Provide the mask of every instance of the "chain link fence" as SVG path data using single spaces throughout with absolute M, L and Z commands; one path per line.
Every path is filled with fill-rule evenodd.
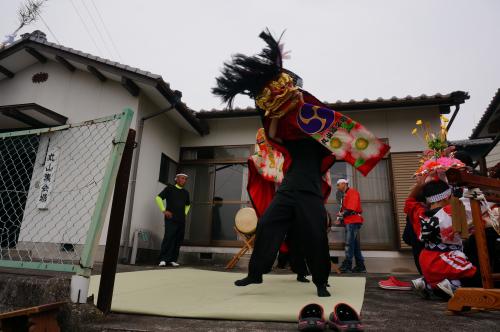
M 132 117 L 132 110 L 127 110 L 118 115 L 77 124 L 51 128 L 0 134 L 0 266 L 42 269 L 77 272 L 92 266 L 93 255 L 106 214 L 111 192 Z

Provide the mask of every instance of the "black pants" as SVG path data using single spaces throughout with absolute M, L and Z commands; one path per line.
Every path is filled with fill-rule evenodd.
M 165 231 L 163 240 L 161 246 L 160 261 L 171 262 L 177 262 L 179 256 L 179 252 L 181 244 L 184 238 L 185 230 L 185 221 L 180 221 L 172 219 L 165 219 Z
M 415 264 L 419 274 L 423 274 L 422 273 L 420 265 L 419 258 L 421 252 L 425 247 L 424 243 L 422 242 L 415 242 L 412 246 L 412 252 L 414 259 Z
M 309 275 L 308 268 L 305 261 L 305 256 L 303 250 L 303 248 L 298 245 L 297 235 L 291 235 L 292 231 L 288 231 L 287 237 L 285 241 L 288 247 L 288 253 L 279 252 L 277 260 L 278 260 L 278 267 L 282 268 L 286 268 L 286 265 L 289 264 L 291 270 L 298 275 L 303 276 Z
M 307 265 L 312 275 L 313 282 L 318 285 L 327 284 L 331 266 L 330 262 L 328 241 L 326 231 L 326 212 L 322 198 L 309 192 L 297 191 L 277 192 L 277 194 L 257 225 L 256 239 L 249 265 L 249 276 L 256 276 L 264 274 L 270 271 L 275 260 L 281 243 L 290 229 L 296 230 L 298 244 L 303 250 Z

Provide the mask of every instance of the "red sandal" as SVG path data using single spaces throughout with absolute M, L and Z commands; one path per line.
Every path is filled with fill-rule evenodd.
M 363 331 L 363 326 L 361 322 L 360 316 L 354 308 L 345 303 L 338 303 L 335 307 L 333 312 L 330 314 L 328 324 L 330 328 L 336 331 L 349 332 L 359 331 Z
M 318 304 L 312 303 L 305 306 L 300 310 L 298 320 L 298 331 L 324 331 L 326 327 L 326 322 L 324 316 L 324 310 L 322 306 Z
M 390 276 L 387 280 L 382 280 L 378 282 L 379 287 L 384 289 L 393 290 L 411 290 L 411 283 L 409 282 L 402 281 L 395 278 L 394 276 Z

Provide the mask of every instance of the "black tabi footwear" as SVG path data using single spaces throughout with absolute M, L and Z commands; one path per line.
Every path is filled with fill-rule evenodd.
M 297 275 L 296 281 L 297 280 L 299 282 L 308 283 L 311 281 L 307 279 L 306 276 L 302 275 Z
M 246 286 L 252 284 L 260 284 L 263 282 L 262 277 L 263 276 L 248 276 L 244 278 L 239 280 L 237 280 L 233 283 L 237 286 Z
M 330 297 L 331 295 L 329 291 L 327 290 L 326 285 L 327 284 L 323 284 L 321 285 L 316 285 L 317 289 L 317 293 L 318 297 Z

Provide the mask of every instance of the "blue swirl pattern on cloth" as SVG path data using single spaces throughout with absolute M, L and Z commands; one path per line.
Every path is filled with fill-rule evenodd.
M 304 104 L 301 108 L 297 120 L 299 127 L 306 133 L 310 134 L 314 134 L 322 131 L 330 127 L 334 121 L 335 117 L 335 111 L 329 109 L 316 106 L 309 104 Z

